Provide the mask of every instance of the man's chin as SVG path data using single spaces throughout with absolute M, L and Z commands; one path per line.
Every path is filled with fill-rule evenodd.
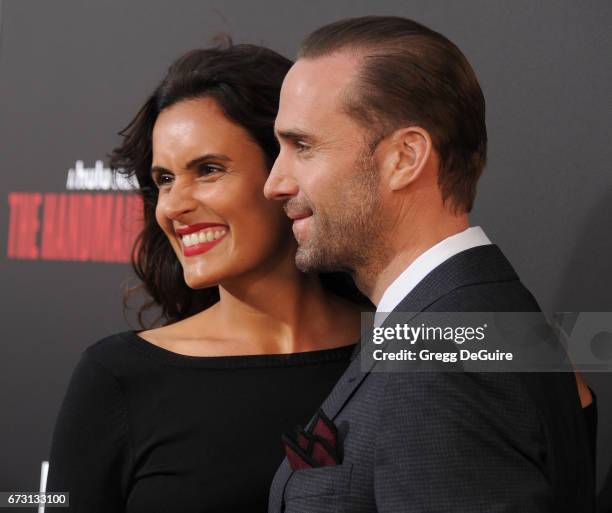
M 296 251 L 295 262 L 297 268 L 303 272 L 332 272 L 340 270 L 340 266 L 328 255 L 311 245 L 301 244 Z
M 295 257 L 295 264 L 298 269 L 303 272 L 307 273 L 313 271 L 317 271 L 316 266 L 308 252 L 303 250 L 299 245 Z

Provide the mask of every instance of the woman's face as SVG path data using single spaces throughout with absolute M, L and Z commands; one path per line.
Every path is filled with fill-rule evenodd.
M 296 245 L 291 233 L 290 223 L 279 202 L 267 200 L 262 193 L 268 172 L 263 151 L 251 138 L 245 129 L 227 118 L 214 100 L 205 98 L 182 101 L 163 110 L 157 118 L 152 135 L 152 177 L 158 188 L 156 219 L 172 245 L 183 267 L 185 281 L 189 287 L 196 289 L 215 285 L 260 270 L 272 268 L 282 260 L 293 259 Z

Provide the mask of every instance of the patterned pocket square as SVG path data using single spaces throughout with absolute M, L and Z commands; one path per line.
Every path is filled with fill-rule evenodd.
M 337 428 L 321 409 L 319 409 L 310 425 L 309 429 L 305 430 L 298 426 L 294 435 L 284 434 L 282 438 L 287 458 L 292 469 L 297 470 L 327 466 L 339 465 L 341 461 L 339 453 Z

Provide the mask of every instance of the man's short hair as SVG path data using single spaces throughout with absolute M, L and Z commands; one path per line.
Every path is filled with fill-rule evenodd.
M 301 43 L 299 58 L 312 59 L 344 51 L 355 52 L 362 60 L 355 82 L 348 87 L 343 101 L 346 112 L 372 132 L 372 146 L 391 132 L 404 126 L 417 125 L 428 131 L 440 159 L 438 182 L 444 201 L 450 203 L 453 210 L 468 212 L 472 209 L 478 180 L 486 163 L 487 137 L 485 119 L 485 100 L 474 71 L 461 51 L 444 36 L 412 20 L 400 17 L 369 16 L 341 20 L 325 26 L 312 33 Z

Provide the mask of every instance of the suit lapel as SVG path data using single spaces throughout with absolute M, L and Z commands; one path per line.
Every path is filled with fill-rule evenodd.
M 469 285 L 491 281 L 500 281 L 515 280 L 519 278 L 497 245 L 487 245 L 472 248 L 459 253 L 450 258 L 428 274 L 396 307 L 392 312 L 414 312 L 414 316 L 428 307 L 437 300 L 457 288 Z M 358 388 L 368 374 L 375 362 L 368 363 L 368 369 L 362 369 L 360 353 L 362 348 L 360 342 L 353 353 L 351 363 L 321 407 L 332 420 L 338 415 L 346 403 Z M 381 324 L 386 325 L 387 320 Z

